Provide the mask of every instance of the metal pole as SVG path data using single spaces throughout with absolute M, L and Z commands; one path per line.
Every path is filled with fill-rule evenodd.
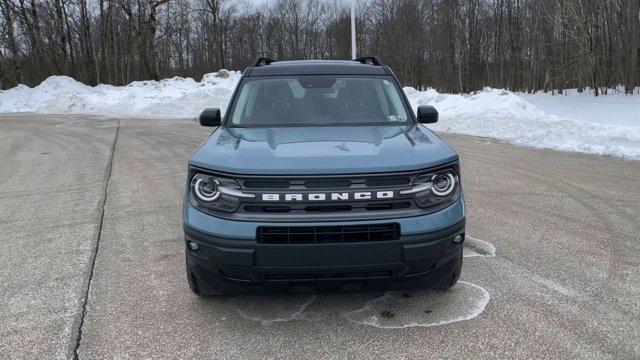
M 355 16 L 356 6 L 356 0 L 351 0 L 351 39 L 352 59 L 356 59 L 357 55 L 356 42 L 356 25 L 355 27 L 356 20 Z

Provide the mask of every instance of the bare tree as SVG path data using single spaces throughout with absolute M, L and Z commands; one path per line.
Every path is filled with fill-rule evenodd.
M 19 52 L 18 45 L 15 34 L 14 11 L 13 3 L 9 0 L 0 0 L 0 12 L 4 20 L 4 35 L 5 41 L 10 51 L 11 57 L 11 61 L 13 65 L 13 71 L 3 71 L 3 75 L 5 73 L 12 75 L 8 80 L 2 81 L 0 79 L 0 84 L 5 83 L 12 84 L 18 84 L 23 82 L 22 71 L 22 67 L 20 61 L 21 57 Z M 1 77 L 3 78 L 7 75 Z
M 284 59 L 328 58 L 343 59 L 350 57 L 349 3 L 342 0 L 275 0 L 258 4 L 247 0 L 75 0 L 0 0 L 0 68 L 2 72 L 0 85 L 4 88 L 20 83 L 35 85 L 50 75 L 65 74 L 89 84 L 102 82 L 121 85 L 134 80 L 155 79 L 176 75 L 198 77 L 220 68 L 243 69 L 258 54 Z M 404 84 L 422 88 L 430 86 L 447 92 L 471 92 L 487 86 L 524 91 L 550 91 L 561 94 L 566 88 L 591 89 L 596 95 L 622 84 L 625 93 L 633 93 L 640 85 L 640 0 L 358 0 L 357 39 L 359 54 L 380 55 L 394 70 Z

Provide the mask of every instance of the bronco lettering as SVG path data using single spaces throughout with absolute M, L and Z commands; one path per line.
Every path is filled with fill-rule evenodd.
M 395 197 L 395 191 L 378 191 L 376 192 L 360 192 L 350 193 L 346 192 L 334 193 L 309 193 L 305 194 L 299 193 L 290 193 L 280 194 L 276 193 L 262 194 L 261 197 L 262 201 L 313 201 L 360 200 L 383 199 L 391 199 Z

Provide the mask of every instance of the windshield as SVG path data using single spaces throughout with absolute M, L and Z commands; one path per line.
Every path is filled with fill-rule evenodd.
M 404 124 L 411 119 L 393 78 L 385 76 L 309 75 L 272 78 L 245 78 L 232 110 L 229 126 L 249 127 L 254 126 L 298 126 L 321 125 L 394 125 Z

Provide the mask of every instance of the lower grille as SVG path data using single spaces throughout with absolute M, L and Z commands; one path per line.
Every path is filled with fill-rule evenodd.
M 322 226 L 300 227 L 258 227 L 257 232 L 257 239 L 258 243 L 269 244 L 306 244 L 329 243 L 343 243 L 362 242 L 385 241 L 396 240 L 400 238 L 400 226 L 396 223 L 390 223 L 388 224 L 352 225 L 342 226 Z
M 359 213 L 383 210 L 390 210 L 407 209 L 411 208 L 411 202 L 407 201 L 398 201 L 394 202 L 354 203 L 348 204 L 334 204 L 312 205 L 297 204 L 295 205 L 250 205 L 244 206 L 243 210 L 247 213 L 293 213 L 295 214 L 312 213 L 358 212 Z

